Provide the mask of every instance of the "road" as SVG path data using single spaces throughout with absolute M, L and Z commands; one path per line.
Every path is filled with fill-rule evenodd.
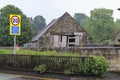
M 47 73 L 41 74 L 33 72 L 20 71 L 10 70 L 0 70 L 0 80 L 120 80 L 120 72 L 109 72 L 105 74 L 103 78 L 92 76 L 79 75 L 75 75 L 71 76 L 73 75 L 70 76 L 61 74 L 57 74 Z
M 13 74 L 15 75 L 11 74 L 0 73 L 0 80 L 57 80 L 59 79 L 49 78 L 45 78 L 39 77 L 27 76 L 21 75 L 17 75 Z

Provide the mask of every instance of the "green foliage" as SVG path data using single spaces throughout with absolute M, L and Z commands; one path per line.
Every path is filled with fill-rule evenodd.
M 93 57 L 93 61 L 92 59 L 80 59 L 72 60 L 70 64 L 68 64 L 66 63 L 65 67 L 64 74 L 69 74 L 67 75 L 76 74 L 82 73 L 85 74 L 90 73 L 97 76 L 102 76 L 105 72 L 106 74 L 109 65 L 108 64 L 107 60 L 103 57 Z
M 106 44 L 110 44 L 108 43 L 112 40 L 105 40 L 101 43 L 108 45 Z
M 0 54 L 13 54 L 13 49 L 0 49 Z
M 6 54 L 1 54 L 0 59 L 0 65 L 2 65 L 2 67 L 9 68 L 16 68 L 20 69 L 18 68 L 25 69 L 33 69 L 33 64 L 38 66 L 34 66 L 34 71 L 41 73 L 45 72 L 46 71 L 52 71 L 65 72 L 63 73 L 68 75 L 75 74 L 83 74 L 87 75 L 88 74 L 92 74 L 98 76 L 102 76 L 106 71 L 107 73 L 108 64 L 105 58 L 103 57 L 95 57 L 97 56 L 91 57 L 77 57 L 71 56 L 73 57 L 67 56 L 51 56 L 35 55 L 13 55 L 9 54 L 5 55 Z M 5 64 L 3 63 L 6 62 Z
M 43 17 L 39 15 L 37 17 L 36 15 L 34 19 L 30 18 L 29 19 L 32 25 L 33 33 L 35 35 L 40 31 L 46 26 L 46 22 L 44 18 L 45 17 Z
M 59 52 L 59 53 L 55 51 L 41 51 L 43 52 L 39 51 L 32 50 L 26 49 L 17 49 L 16 52 L 16 54 L 20 54 L 29 55 L 38 55 L 51 56 L 81 56 L 77 53 L 73 53 L 75 54 L 68 52 Z M 13 54 L 13 49 L 0 49 L 0 54 Z
M 64 74 L 69 75 L 71 75 L 75 73 L 69 68 L 70 69 L 66 69 L 64 72 Z
M 66 63 L 65 68 L 64 74 L 65 73 L 66 74 L 76 74 L 81 73 L 85 74 L 89 73 L 90 69 L 89 71 L 90 61 L 91 59 L 92 61 L 92 57 L 90 60 L 86 58 L 79 58 L 81 59 L 77 58 L 76 59 L 72 59 L 70 63 Z M 69 73 L 67 73 L 67 72 L 68 72 Z
M 88 18 L 89 17 L 82 13 L 75 13 L 74 16 L 74 18 L 78 24 L 79 24 L 83 27 L 86 27 Z
M 120 28 L 120 19 L 117 19 L 115 23 L 116 25 L 115 31 L 116 31 L 117 33 Z
M 45 28 L 46 24 L 45 19 L 41 16 L 39 15 L 35 17 L 34 20 L 34 25 L 35 23 L 40 31 L 44 26 Z
M 45 72 L 47 68 L 45 64 L 41 64 L 41 65 L 36 66 L 34 69 L 35 72 L 44 73 Z
M 119 26 L 120 28 L 120 19 L 117 19 L 116 22 L 117 26 Z
M 17 44 L 22 45 L 25 43 L 29 42 L 31 40 L 33 32 L 32 34 L 32 28 L 30 23 L 28 19 L 27 18 L 20 9 L 12 5 L 8 5 L 0 9 L 0 14 L 1 12 L 0 17 L 0 46 L 13 46 L 13 36 L 10 36 L 9 31 L 10 27 L 9 29 L 9 18 L 10 14 L 17 14 L 21 15 L 21 35 L 17 37 Z
M 90 66 L 92 74 L 99 76 L 102 76 L 106 71 L 107 73 L 107 70 L 109 66 L 109 65 L 107 61 L 104 57 L 95 57 L 94 55 L 93 59 L 94 57 L 94 61 L 93 63 L 92 61 L 90 65 L 92 66 Z
M 105 41 L 103 40 L 108 40 L 112 39 L 112 38 L 114 35 L 116 31 L 115 32 L 116 28 L 112 15 L 113 15 L 113 10 L 102 8 L 98 8 L 100 9 L 95 9 L 91 11 L 91 14 L 89 20 L 88 18 L 88 23 L 86 29 L 89 34 L 93 37 L 94 43 L 102 43 Z

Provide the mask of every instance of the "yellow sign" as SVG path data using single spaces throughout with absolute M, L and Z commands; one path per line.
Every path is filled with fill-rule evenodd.
M 10 14 L 10 35 L 20 35 L 21 31 L 21 16 L 19 15 L 14 14 Z

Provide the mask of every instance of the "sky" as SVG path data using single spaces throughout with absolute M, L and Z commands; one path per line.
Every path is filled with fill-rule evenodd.
M 24 14 L 28 17 L 32 17 L 33 18 L 38 15 L 39 15 L 43 16 L 46 20 L 47 24 L 54 19 L 61 16 L 66 12 L 68 12 L 72 17 L 74 14 L 75 13 L 83 13 L 87 15 L 88 16 L 90 16 L 90 11 L 95 9 L 96 8 L 101 8 L 112 9 L 114 12 L 113 16 L 115 19 L 120 18 L 120 11 L 117 10 L 117 8 L 120 8 L 120 0 L 0 0 L 0 9 L 9 4 L 13 5 L 17 7 L 22 10 Z

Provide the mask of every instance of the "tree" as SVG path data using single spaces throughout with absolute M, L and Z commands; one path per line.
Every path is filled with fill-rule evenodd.
M 120 29 L 120 19 L 117 19 L 115 23 L 116 25 L 116 29 L 115 27 L 116 34 Z
M 109 43 L 109 40 L 112 39 L 112 38 L 115 33 L 115 29 L 116 27 L 114 22 L 113 19 L 112 14 L 113 16 L 113 10 L 102 8 L 98 8 L 100 9 L 95 9 L 91 11 L 91 13 L 90 17 L 88 21 L 88 24 L 86 29 L 93 38 L 94 42 L 97 43 Z
M 27 18 L 20 9 L 12 5 L 8 5 L 0 9 L 0 46 L 13 46 L 13 36 L 10 36 L 9 31 L 9 15 L 12 14 L 17 14 L 21 15 L 21 19 L 22 17 L 21 22 L 21 35 L 17 37 L 17 44 L 22 45 L 25 43 L 29 42 L 33 36 L 32 37 L 33 32 L 32 34 L 32 28 L 30 23 L 28 19 Z
M 75 13 L 74 16 L 74 18 L 78 24 L 79 24 L 83 27 L 86 27 L 87 22 L 88 18 L 88 16 L 82 13 Z
M 116 22 L 115 22 L 118 27 L 120 27 L 120 19 L 117 19 Z
M 32 24 L 33 25 L 33 29 L 35 35 L 36 34 L 46 26 L 46 23 L 45 19 L 41 16 L 39 15 L 35 17 Z

